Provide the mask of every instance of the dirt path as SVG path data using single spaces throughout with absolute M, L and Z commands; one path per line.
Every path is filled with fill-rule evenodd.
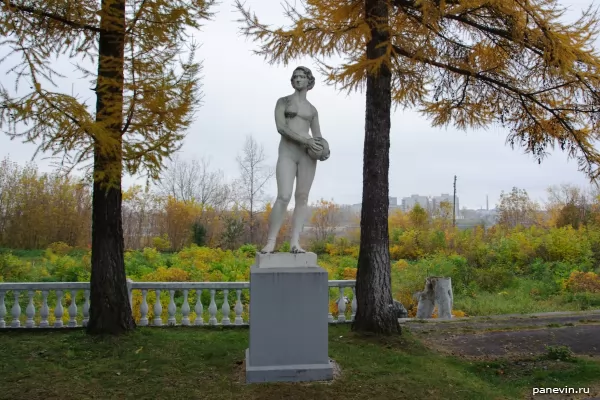
M 415 320 L 404 322 L 404 326 L 428 344 L 443 351 L 462 356 L 482 358 L 489 357 L 493 358 L 511 356 L 527 356 L 538 355 L 546 351 L 546 345 L 562 345 L 570 347 L 575 354 L 600 358 L 600 309 L 595 311 L 575 313 L 550 313 L 530 315 L 485 317 L 441 321 L 429 320 L 423 323 Z
M 543 360 L 535 360 L 535 357 L 545 353 L 548 345 L 557 345 L 568 346 L 575 355 L 600 359 L 600 309 L 588 312 L 550 313 L 523 315 L 512 315 L 455 319 L 448 321 L 426 320 L 428 321 L 406 320 L 402 324 L 429 347 L 446 353 L 468 358 L 483 360 L 505 359 L 519 365 L 519 370 L 546 368 Z M 600 400 L 600 383 L 592 385 L 590 395 L 540 395 L 527 397 L 531 399 L 558 400 L 574 399 L 589 400 Z M 519 361 L 527 358 L 530 361 Z

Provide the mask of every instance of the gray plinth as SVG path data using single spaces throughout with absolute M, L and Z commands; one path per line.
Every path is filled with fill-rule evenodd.
M 333 379 L 333 368 L 328 355 L 328 279 L 327 272 L 318 266 L 302 267 L 261 268 L 255 265 L 250 268 L 250 344 L 246 354 L 246 379 L 247 383 L 287 381 L 295 382 Z

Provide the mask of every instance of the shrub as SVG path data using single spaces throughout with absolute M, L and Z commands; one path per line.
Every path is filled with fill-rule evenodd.
M 10 282 L 27 281 L 31 273 L 31 264 L 22 260 L 15 256 L 10 252 L 0 253 L 0 281 Z
M 153 237 L 152 239 L 152 243 L 154 248 L 159 251 L 167 251 L 171 249 L 172 245 L 169 239 L 167 234 L 164 234 L 160 237 Z
M 600 293 L 600 276 L 593 272 L 572 271 L 568 279 L 565 283 L 565 288 L 569 291 L 573 293 L 589 292 L 590 293 Z
M 54 242 L 49 245 L 47 250 L 56 255 L 63 256 L 68 254 L 71 252 L 73 248 L 66 243 L 62 242 Z

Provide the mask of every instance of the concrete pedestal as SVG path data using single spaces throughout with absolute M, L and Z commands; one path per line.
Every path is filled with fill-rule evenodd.
M 282 254 L 266 255 L 258 255 L 256 264 L 251 267 L 250 280 L 250 345 L 246 352 L 246 382 L 251 383 L 260 382 L 329 380 L 333 378 L 333 368 L 328 355 L 328 279 L 327 272 L 316 265 L 316 255 L 309 253 L 305 255 Z M 274 255 L 280 262 L 289 264 L 276 268 L 273 264 Z M 314 266 L 306 266 L 307 259 L 314 260 Z

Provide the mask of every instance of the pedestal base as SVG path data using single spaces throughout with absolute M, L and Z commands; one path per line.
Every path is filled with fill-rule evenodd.
M 328 314 L 329 292 L 327 271 L 317 266 L 313 266 L 307 267 L 276 267 L 271 264 L 266 268 L 260 268 L 256 265 L 251 267 L 250 280 L 250 317 L 249 348 L 246 352 L 246 381 L 250 383 L 259 382 L 333 380 L 333 367 L 328 356 Z M 288 261 L 293 265 L 299 261 L 291 254 Z M 281 258 L 277 261 L 285 262 L 285 258 Z
M 333 379 L 333 364 L 329 361 L 325 364 L 288 365 L 282 366 L 272 366 L 254 367 L 250 364 L 249 349 L 246 349 L 246 383 L 274 382 L 293 382 L 314 381 L 329 380 Z

